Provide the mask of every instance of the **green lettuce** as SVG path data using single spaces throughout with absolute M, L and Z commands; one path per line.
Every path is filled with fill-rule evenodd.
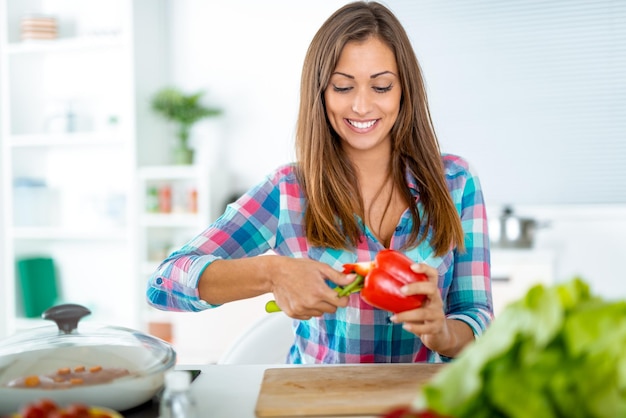
M 570 281 L 551 286 L 537 285 L 531 288 L 524 297 L 506 307 L 481 337 L 463 351 L 461 355 L 421 388 L 414 404 L 415 409 L 430 409 L 441 414 L 457 418 L 525 418 L 532 417 L 605 418 L 626 417 L 626 301 L 608 301 L 592 294 L 588 285 L 579 277 Z

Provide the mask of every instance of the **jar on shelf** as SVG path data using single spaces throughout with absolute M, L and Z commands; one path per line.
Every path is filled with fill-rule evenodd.
M 172 193 L 171 186 L 167 184 L 163 184 L 165 185 L 160 186 L 158 190 L 158 204 L 159 212 L 164 213 L 171 213 L 172 209 Z
M 187 211 L 190 213 L 197 213 L 198 211 L 198 197 L 197 188 L 193 187 L 189 189 L 187 203 Z
M 157 187 L 153 186 L 148 188 L 146 196 L 146 211 L 150 213 L 154 213 L 159 212 L 159 196 Z

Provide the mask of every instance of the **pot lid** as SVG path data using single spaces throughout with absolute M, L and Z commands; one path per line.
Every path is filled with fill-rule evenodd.
M 109 367 L 125 367 L 130 373 L 144 375 L 169 369 L 175 364 L 176 353 L 170 344 L 153 336 L 127 328 L 79 321 L 92 312 L 83 306 L 74 304 L 65 304 L 52 307 L 43 313 L 41 317 L 55 322 L 56 326 L 52 325 L 39 327 L 20 332 L 10 337 L 0 340 L 0 386 L 6 383 L 7 377 L 14 377 L 15 371 L 25 367 L 16 367 L 16 363 L 30 363 L 29 370 L 33 370 L 32 362 L 41 363 L 41 373 L 47 372 L 44 368 L 60 367 L 81 364 L 86 367 L 99 365 L 94 363 L 98 361 Z M 63 361 L 69 363 L 64 366 Z

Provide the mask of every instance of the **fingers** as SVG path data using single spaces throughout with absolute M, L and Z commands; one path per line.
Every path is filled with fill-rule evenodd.
M 427 296 L 424 304 L 418 309 L 402 312 L 395 315 L 390 318 L 392 322 L 399 323 L 403 323 L 403 328 L 410 332 L 419 335 L 434 333 L 439 332 L 445 319 L 443 308 L 443 303 L 438 285 L 439 272 L 435 268 L 423 263 L 416 263 L 410 266 L 413 271 L 424 274 L 428 277 L 428 281 L 417 282 L 406 285 L 401 288 L 401 292 L 408 296 L 411 295 L 421 294 Z
M 395 323 L 402 323 L 404 329 L 405 329 L 416 334 L 425 334 L 434 333 L 439 331 L 445 318 L 443 312 L 434 309 L 422 308 L 403 312 L 394 315 L 389 319 Z
M 401 288 L 401 292 L 406 295 L 412 295 L 421 294 L 426 295 L 430 303 L 441 299 L 440 292 L 438 285 L 439 274 L 437 269 L 422 263 L 416 263 L 411 265 L 411 269 L 415 272 L 425 274 L 429 280 L 411 283 L 406 285 Z
M 440 315 L 438 311 L 434 309 L 430 309 L 425 307 L 417 308 L 417 309 L 401 312 L 393 315 L 390 319 L 392 322 L 397 323 L 411 322 L 412 323 L 423 323 L 430 322 L 438 320 Z M 443 314 L 441 311 L 441 317 Z
M 352 273 L 347 275 L 343 273 L 333 269 L 329 265 L 328 268 L 323 272 L 329 280 L 340 286 L 345 286 L 353 282 L 356 278 L 356 274 Z
M 290 317 L 297 319 L 307 320 L 313 317 L 321 316 L 326 313 L 335 313 L 339 306 L 334 304 L 322 301 L 317 304 L 313 307 L 295 306 L 290 306 L 282 310 Z M 334 298 L 345 300 L 347 304 L 348 297 L 338 298 L 336 294 Z
M 435 334 L 441 332 L 441 325 L 430 322 L 405 322 L 402 326 L 405 330 L 414 334 L 421 336 Z
M 280 285 L 273 288 L 273 292 L 282 310 L 290 317 L 305 320 L 315 316 L 320 316 L 326 313 L 334 313 L 338 308 L 347 306 L 349 297 L 340 297 L 337 291 L 328 286 L 327 280 L 343 287 L 353 282 L 356 278 L 355 274 L 346 275 L 326 264 L 310 260 L 286 260 L 288 268 L 283 270 L 284 280 L 279 281 Z
M 437 269 L 433 267 L 423 263 L 415 263 L 411 265 L 411 269 L 415 272 L 425 274 L 428 278 L 430 282 L 438 283 L 438 279 L 439 275 Z

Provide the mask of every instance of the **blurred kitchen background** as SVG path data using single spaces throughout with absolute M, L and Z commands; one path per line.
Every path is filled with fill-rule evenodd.
M 215 362 L 240 333 L 264 314 L 263 306 L 270 294 L 198 314 L 157 312 L 145 305 L 145 282 L 160 260 L 216 218 L 227 204 L 278 165 L 293 160 L 293 137 L 297 113 L 301 66 L 309 42 L 323 21 L 346 1 L 231 0 L 0 0 L 0 338 L 42 323 L 40 312 L 54 302 L 81 303 L 92 310 L 91 320 L 148 331 L 174 343 L 182 363 Z M 537 282 L 552 283 L 578 275 L 591 283 L 595 292 L 609 298 L 626 298 L 626 275 L 622 266 L 626 253 L 626 3 L 608 0 L 509 0 L 387 0 L 387 4 L 405 25 L 424 71 L 434 122 L 443 150 L 465 156 L 480 175 L 489 213 L 496 311 Z M 189 141 L 195 152 L 191 163 L 178 159 L 178 126 L 151 108 L 155 94 L 170 86 L 189 96 L 200 92 L 199 104 L 220 111 L 193 124 Z

